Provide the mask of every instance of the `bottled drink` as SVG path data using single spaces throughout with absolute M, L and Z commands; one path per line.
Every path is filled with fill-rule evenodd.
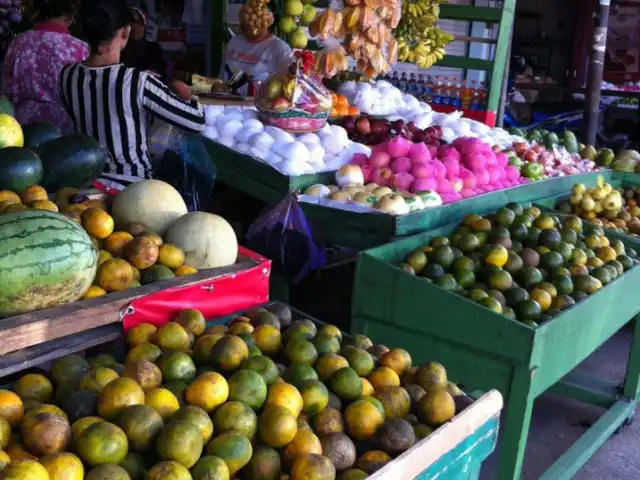
M 398 88 L 403 92 L 406 92 L 407 88 L 407 80 L 406 73 L 404 72 L 402 72 L 400 76 Z
M 443 103 L 443 83 L 440 77 L 436 77 L 435 83 L 433 88 L 432 103 L 436 105 L 442 105 Z
M 471 107 L 472 110 L 477 111 L 482 111 L 485 109 L 486 97 L 486 88 L 484 84 L 481 84 L 481 86 L 475 90 Z
M 390 82 L 393 86 L 398 87 L 398 76 L 397 71 L 393 71 L 393 73 L 391 77 Z
M 414 95 L 416 94 L 416 81 L 415 74 L 411 72 L 408 81 L 407 89 L 407 93 Z
M 451 82 L 449 77 L 445 77 L 443 83 L 441 96 L 442 98 L 441 103 L 444 105 L 451 105 Z
M 424 100 L 425 96 L 425 85 L 424 78 L 422 74 L 418 74 L 416 85 L 416 94 L 415 92 L 416 97 L 420 99 L 422 101 L 426 101 Z
M 461 108 L 469 110 L 471 107 L 473 96 L 476 88 L 475 81 L 472 81 L 470 87 L 468 83 L 463 81 L 461 92 Z
M 461 98 L 462 92 L 462 84 L 460 80 L 456 80 L 452 86 L 451 104 L 455 109 L 460 109 L 462 104 Z
M 433 77 L 429 75 L 426 82 L 425 89 L 425 100 L 423 100 L 427 103 L 433 103 L 434 82 Z

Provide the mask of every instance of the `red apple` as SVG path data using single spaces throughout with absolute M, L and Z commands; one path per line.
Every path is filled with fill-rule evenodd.
M 272 109 L 279 111 L 287 110 L 291 106 L 291 102 L 286 98 L 282 97 L 277 97 L 279 98 L 274 99 L 271 104 Z
M 355 128 L 357 132 L 361 135 L 368 135 L 371 131 L 371 127 L 369 119 L 365 116 L 359 116 L 355 123 Z

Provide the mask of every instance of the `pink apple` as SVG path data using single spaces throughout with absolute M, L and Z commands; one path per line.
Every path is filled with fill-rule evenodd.
M 431 161 L 432 157 L 428 147 L 424 143 L 420 142 L 421 143 L 414 143 L 411 147 L 409 153 L 409 157 L 411 161 L 415 164 L 423 164 Z
M 414 165 L 411 171 L 412 175 L 416 178 L 430 178 L 434 176 L 434 167 L 430 162 L 425 164 L 418 164 Z
M 391 184 L 392 187 L 403 191 L 409 191 L 414 183 L 414 177 L 409 173 L 405 172 L 395 173 L 392 179 Z
M 408 173 L 412 167 L 412 163 L 410 159 L 406 157 L 400 157 L 393 159 L 390 166 L 391 170 L 395 173 Z
M 366 184 L 370 182 L 373 171 L 374 166 L 373 168 L 371 165 L 362 165 L 360 166 L 363 176 L 365 185 Z
M 414 192 L 420 192 L 429 190 L 433 191 L 437 189 L 439 182 L 434 178 L 416 178 L 414 185 Z
M 443 180 L 446 176 L 446 168 L 443 163 L 438 160 L 435 160 L 431 163 L 433 164 L 434 172 L 434 177 L 439 180 Z
M 380 186 L 388 186 L 393 176 L 393 172 L 387 168 L 373 168 L 370 180 L 374 183 L 378 184 Z
M 367 155 L 360 153 L 355 153 L 351 161 L 352 164 L 363 166 L 361 165 L 368 165 L 369 161 L 369 159 Z
M 455 177 L 457 178 L 451 178 L 450 183 L 454 192 L 459 192 L 463 189 L 464 185 L 463 180 L 459 178 Z
M 391 161 L 391 157 L 386 151 L 381 149 L 377 150 L 374 148 L 369 159 L 369 164 L 374 167 L 383 168 L 388 166 Z

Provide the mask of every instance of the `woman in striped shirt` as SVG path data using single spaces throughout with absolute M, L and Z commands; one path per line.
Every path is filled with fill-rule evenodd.
M 125 0 L 102 0 L 95 2 L 84 2 L 80 20 L 91 50 L 90 56 L 84 63 L 70 65 L 64 68 L 60 75 L 61 96 L 70 114 L 77 132 L 95 137 L 111 154 L 99 183 L 108 188 L 123 189 L 126 185 L 152 177 L 152 168 L 147 138 L 150 121 L 154 116 L 187 132 L 198 133 L 204 130 L 205 125 L 203 108 L 194 97 L 185 102 L 173 93 L 170 88 L 157 78 L 154 74 L 127 67 L 120 62 L 121 51 L 127 44 L 133 19 Z

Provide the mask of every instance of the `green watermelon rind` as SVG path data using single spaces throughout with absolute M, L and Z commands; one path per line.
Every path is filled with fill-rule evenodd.
M 24 147 L 31 149 L 33 149 L 47 142 L 61 137 L 62 135 L 57 126 L 47 122 L 34 122 L 34 123 L 23 125 Z
M 21 192 L 28 187 L 32 185 L 38 185 L 42 181 L 44 174 L 43 165 L 40 159 L 36 153 L 26 148 L 18 147 L 8 147 L 0 150 L 0 190 L 8 190 L 16 192 Z
M 36 210 L 23 211 L 0 215 L 0 318 L 25 313 L 75 301 L 82 297 L 94 280 L 96 272 L 98 252 L 93 245 L 89 236 L 76 222 L 58 213 Z

